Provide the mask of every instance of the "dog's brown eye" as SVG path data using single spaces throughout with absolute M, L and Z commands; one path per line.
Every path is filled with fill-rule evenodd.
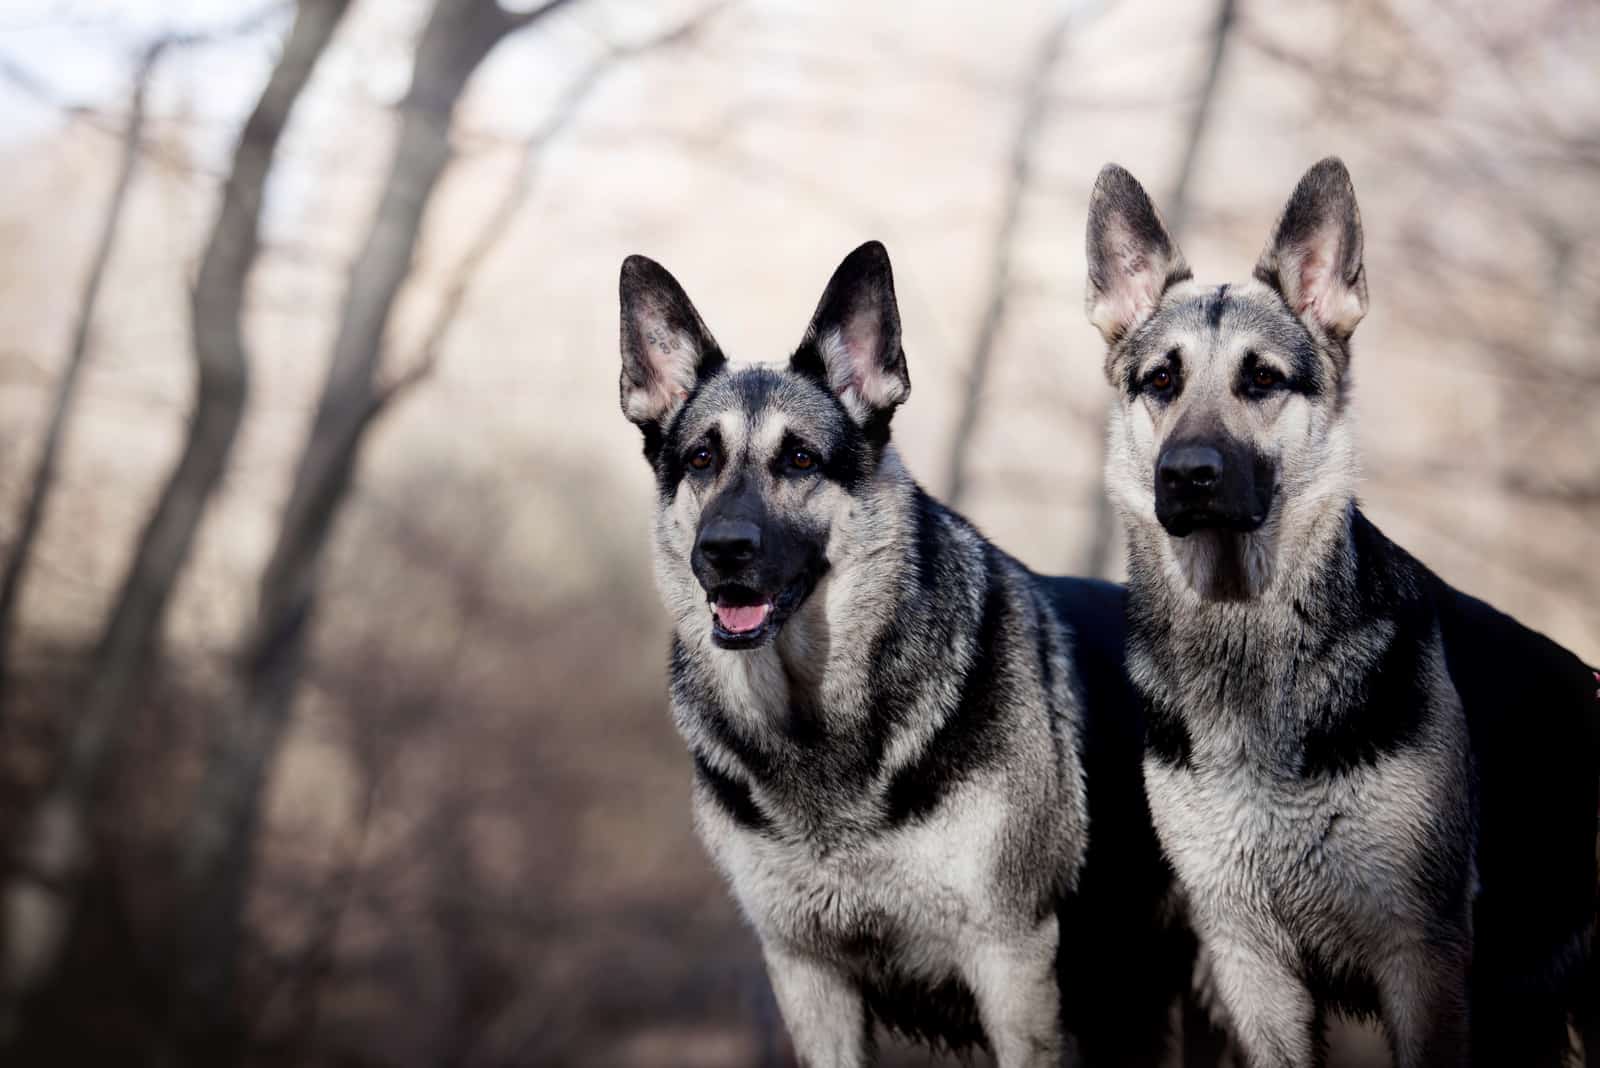
M 689 459 L 690 466 L 698 470 L 707 469 L 712 463 L 713 455 L 710 449 L 706 447 L 700 447 L 693 452 Z
M 816 462 L 814 455 L 807 450 L 798 448 L 792 450 L 789 457 L 790 465 L 799 470 L 810 470 L 815 466 Z
M 1282 382 L 1282 376 L 1276 371 L 1268 367 L 1263 366 L 1255 369 L 1252 376 L 1252 382 L 1259 389 L 1271 389 Z
M 1153 372 L 1148 380 L 1148 384 L 1153 388 L 1159 391 L 1164 391 L 1171 387 L 1173 379 L 1170 370 L 1166 368 L 1161 368 Z

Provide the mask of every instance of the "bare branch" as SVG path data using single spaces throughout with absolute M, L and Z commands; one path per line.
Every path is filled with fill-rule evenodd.
M 1371 76 L 1355 77 L 1326 60 L 1282 42 L 1247 17 L 1241 17 L 1234 37 L 1257 55 L 1318 84 L 1338 84 L 1342 92 L 1359 101 L 1378 106 L 1387 115 L 1421 120 L 1436 126 L 1448 120 L 1451 126 L 1474 129 L 1499 141 L 1502 153 L 1513 149 L 1528 156 L 1536 153 L 1547 162 L 1591 168 L 1600 166 L 1600 144 L 1593 136 L 1568 136 L 1551 124 L 1544 113 L 1525 112 L 1523 124 L 1504 120 L 1477 108 L 1466 114 L 1448 115 L 1441 107 L 1439 97 L 1398 89 L 1391 81 Z
M 85 111 L 82 105 L 68 103 L 49 85 L 8 56 L 0 54 L 0 78 L 44 106 L 70 113 Z
M 135 78 L 148 61 L 150 54 L 222 43 L 259 32 L 276 18 L 290 10 L 293 5 L 287 0 L 270 0 L 236 21 L 223 26 L 201 31 L 163 34 L 157 37 L 142 48 L 135 66 Z M 0 77 L 42 105 L 70 114 L 95 114 L 94 109 L 83 104 L 68 101 L 63 93 L 8 55 L 0 54 Z
M 468 291 L 484 264 L 507 238 L 536 178 L 544 149 L 573 122 L 585 102 L 620 61 L 689 41 L 735 1 L 722 0 L 703 9 L 660 34 L 634 44 L 610 46 L 571 82 L 547 118 L 522 142 L 519 165 L 451 275 L 444 294 L 409 370 L 380 388 L 371 415 L 375 416 L 390 400 L 426 377 L 437 363 L 443 343 L 459 317 Z
M 1600 481 L 1592 481 L 1585 483 L 1569 484 L 1548 480 L 1537 480 L 1514 472 L 1502 476 L 1498 487 L 1504 492 L 1528 499 L 1561 504 L 1576 509 L 1592 509 L 1600 507 Z
M 1600 480 L 1571 480 L 1548 476 L 1534 477 L 1522 472 L 1507 470 L 1497 474 L 1490 485 L 1499 492 L 1533 502 L 1563 505 L 1576 513 L 1600 506 Z M 1410 484 L 1439 485 L 1449 480 L 1481 489 L 1484 485 L 1484 472 L 1480 467 L 1450 462 L 1419 461 L 1403 455 L 1385 455 L 1369 466 L 1373 480 L 1400 487 Z
M 77 120 L 93 131 L 122 140 L 126 123 L 98 108 L 67 99 L 65 94 L 9 56 L 0 53 L 0 78 L 45 107 Z M 145 56 L 152 50 L 163 53 L 224 43 L 259 32 L 293 5 L 287 0 L 271 0 L 237 21 L 224 26 L 197 32 L 165 34 L 150 42 L 140 53 Z M 142 134 L 135 147 L 146 161 L 157 163 L 167 172 L 220 180 L 224 177 L 180 159 L 167 144 L 145 139 Z
M 4 572 L 0 576 L 0 712 L 4 707 L 9 662 L 8 655 L 27 571 L 45 510 L 54 488 L 61 450 L 78 394 L 77 386 L 90 349 L 91 331 L 101 291 L 139 159 L 138 147 L 146 118 L 146 103 L 149 84 L 166 42 L 159 41 L 148 48 L 135 70 L 119 165 L 91 258 L 78 308 L 77 319 L 23 507 Z
M 533 17 L 510 18 L 495 0 L 436 0 L 417 46 L 412 82 L 401 104 L 401 126 L 375 217 L 352 269 L 327 376 L 269 560 L 259 579 L 257 611 L 239 645 L 234 692 L 220 709 L 218 741 L 205 769 L 179 864 L 182 928 L 179 932 L 173 1018 L 189 1031 L 184 1043 L 208 1060 L 224 1059 L 237 1036 L 231 995 L 242 938 L 244 902 L 252 873 L 265 777 L 276 757 L 306 659 L 322 558 L 352 481 L 365 432 L 387 397 L 375 378 L 394 303 L 408 275 L 425 214 L 450 157 L 450 129 L 457 102 L 478 65 L 507 34 L 571 0 L 551 0 Z
M 971 443 L 977 427 L 996 342 L 1005 317 L 1012 277 L 1015 238 L 1033 167 L 1033 153 L 1040 130 L 1047 118 L 1051 96 L 1048 85 L 1064 45 L 1071 15 L 1062 15 L 1047 29 L 1030 68 L 1021 116 L 1012 145 L 1000 223 L 995 233 L 985 305 L 973 343 L 956 422 L 950 438 L 946 480 L 946 498 L 952 507 L 959 508 L 966 493 Z
M 347 0 L 302 0 L 286 47 L 242 133 L 194 294 L 193 323 L 198 382 L 195 412 L 180 459 L 148 521 L 87 673 L 89 685 L 57 776 L 24 823 L 16 866 L 4 888 L 4 970 L 0 993 L 0 1045 L 13 1041 L 23 1003 L 53 974 L 68 937 L 77 890 L 94 857 L 86 815 L 125 710 L 136 699 L 159 643 L 167 605 L 209 500 L 220 481 L 242 413 L 246 384 L 246 363 L 241 326 L 243 291 L 256 248 L 262 190 L 270 164 L 294 103 L 344 11 Z
M 505 13 L 508 21 L 508 26 L 506 32 L 514 32 L 532 25 L 573 2 L 573 0 L 545 0 L 547 1 L 526 12 L 518 13 Z
M 423 348 L 423 356 L 406 369 L 375 385 L 360 422 L 362 430 L 405 394 L 431 376 L 437 365 L 438 341 Z M 435 327 L 440 333 L 441 339 L 449 324 L 442 324 L 436 320 Z M 462 285 L 463 291 L 468 283 L 464 279 Z
M 1221 0 L 1213 26 L 1207 63 L 1196 96 L 1195 103 L 1166 216 L 1167 223 L 1174 237 L 1179 237 L 1186 228 L 1195 167 L 1205 134 L 1210 125 L 1222 69 L 1232 35 L 1236 14 L 1236 0 Z

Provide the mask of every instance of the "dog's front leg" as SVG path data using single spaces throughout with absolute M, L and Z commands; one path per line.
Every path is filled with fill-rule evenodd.
M 866 1068 L 870 1038 L 862 995 L 850 978 L 832 964 L 772 943 L 763 947 L 769 976 L 801 1068 Z
M 984 943 L 976 947 L 962 970 L 977 1000 L 981 1022 L 999 1068 L 1057 1068 L 1062 1063 L 1063 1049 L 1060 1015 L 1060 996 L 1055 967 L 1059 930 L 1054 914 L 1032 932 L 1020 939 Z
M 1318 1063 L 1316 1037 L 1316 1003 L 1296 973 L 1260 947 L 1228 940 L 1212 940 L 1206 946 L 1216 993 L 1250 1068 L 1308 1068 Z
M 1454 1068 L 1468 1064 L 1469 1037 L 1468 978 L 1470 955 L 1470 933 L 1464 929 L 1455 936 L 1418 945 L 1396 955 L 1381 976 L 1379 994 L 1397 1068 Z

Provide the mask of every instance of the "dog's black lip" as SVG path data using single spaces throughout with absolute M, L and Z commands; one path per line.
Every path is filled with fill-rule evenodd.
M 780 625 L 770 616 L 760 627 L 753 631 L 736 633 L 728 631 L 714 619 L 712 625 L 712 640 L 721 648 L 733 650 L 753 649 L 762 645 L 775 636 Z
M 708 603 L 714 604 L 720 601 L 737 606 L 748 606 L 771 602 L 773 598 L 750 587 L 738 584 L 725 584 L 708 592 Z
M 1254 515 L 1233 515 L 1207 510 L 1182 511 L 1161 519 L 1162 526 L 1170 536 L 1182 538 L 1203 530 L 1221 530 L 1232 533 L 1247 534 L 1260 529 L 1265 524 L 1266 514 Z

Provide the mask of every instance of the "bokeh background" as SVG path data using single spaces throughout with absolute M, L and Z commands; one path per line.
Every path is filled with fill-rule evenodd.
M 690 832 L 688 762 L 665 713 L 666 624 L 648 570 L 651 479 L 617 403 L 616 271 L 625 254 L 646 252 L 676 273 L 733 359 L 785 357 L 836 262 L 866 238 L 883 239 L 894 261 L 914 390 L 893 430 L 912 471 L 1036 569 L 1121 575 L 1122 545 L 1100 487 L 1106 388 L 1098 338 L 1082 316 L 1084 210 L 1096 170 L 1117 159 L 1147 183 L 1202 281 L 1246 276 L 1297 176 L 1331 152 L 1352 169 L 1364 218 L 1372 310 L 1355 338 L 1364 502 L 1381 527 L 1446 577 L 1600 662 L 1600 7 L 1580 0 L 1416 0 L 856 4 L 842 0 L 518 0 L 10 2 L 0 18 L 0 811 L 0 1037 L 8 1064 L 780 1066 L 791 1062 L 753 943 Z

